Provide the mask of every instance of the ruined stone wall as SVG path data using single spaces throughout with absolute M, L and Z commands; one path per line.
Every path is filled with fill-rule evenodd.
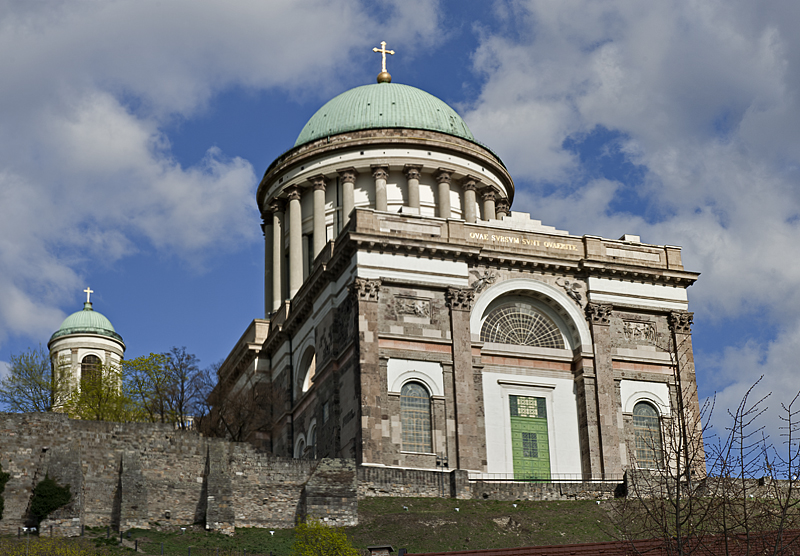
M 0 414 L 0 456 L 4 467 L 12 475 L 5 489 L 5 512 L 0 524 L 0 533 L 9 533 L 24 525 L 33 487 L 47 475 L 71 489 L 73 502 L 54 513 L 41 527 L 54 526 L 54 535 L 78 534 L 81 526 L 110 526 L 124 530 L 133 527 L 148 528 L 157 523 L 189 524 L 204 523 L 210 529 L 231 533 L 234 527 L 292 527 L 300 517 L 311 516 L 343 524 L 356 523 L 355 466 L 353 460 L 297 460 L 273 457 L 255 450 L 248 444 L 205 438 L 192 431 L 179 431 L 167 425 L 137 423 L 127 424 L 70 420 L 60 414 Z

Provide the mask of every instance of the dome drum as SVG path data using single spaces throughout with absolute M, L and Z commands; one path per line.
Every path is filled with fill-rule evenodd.
M 265 314 L 272 314 L 299 291 L 315 260 L 326 244 L 344 230 L 354 208 L 432 217 L 462 219 L 470 223 L 499 219 L 506 215 L 514 194 L 513 181 L 501 160 L 487 148 L 479 144 L 458 114 L 444 102 L 426 92 L 404 85 L 381 83 L 352 89 L 331 100 L 315 113 L 298 136 L 295 147 L 274 161 L 265 174 L 257 190 L 257 201 L 264 223 L 266 268 L 270 269 L 265 281 Z

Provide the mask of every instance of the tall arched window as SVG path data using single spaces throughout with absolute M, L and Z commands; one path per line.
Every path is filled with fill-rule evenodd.
M 546 315 L 529 304 L 521 302 L 511 302 L 500 306 L 493 310 L 485 319 L 481 332 L 481 341 L 525 346 L 563 349 L 565 345 L 561 332 L 556 324 Z
M 84 384 L 97 381 L 100 377 L 101 367 L 101 359 L 95 355 L 90 354 L 84 357 L 81 362 L 81 384 Z
M 308 443 L 309 459 L 317 459 L 317 428 L 315 423 L 311 428 L 308 434 Z
M 663 460 L 659 413 L 654 406 L 646 402 L 639 402 L 634 406 L 633 415 L 633 421 L 635 441 L 636 464 L 640 468 L 648 468 L 652 469 L 661 467 Z
M 402 386 L 400 399 L 401 411 L 402 441 L 402 450 L 407 451 L 432 453 L 431 424 L 431 410 L 430 395 L 427 389 L 421 384 L 417 382 L 409 382 Z

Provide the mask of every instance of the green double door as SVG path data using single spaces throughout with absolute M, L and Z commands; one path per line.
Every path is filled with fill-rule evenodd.
M 544 398 L 509 395 L 513 464 L 515 479 L 528 480 L 532 479 L 543 480 L 550 480 L 550 462 L 546 404 Z

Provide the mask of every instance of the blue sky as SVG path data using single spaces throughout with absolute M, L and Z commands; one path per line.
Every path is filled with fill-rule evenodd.
M 370 50 L 384 39 L 397 54 L 388 60 L 394 81 L 425 89 L 457 108 L 480 141 L 499 153 L 516 181 L 515 209 L 574 234 L 595 234 L 615 238 L 630 232 L 651 243 L 682 245 L 686 267 L 703 275 L 689 293 L 695 315 L 694 342 L 701 396 L 718 394 L 718 406 L 731 406 L 761 374 L 775 406 L 800 387 L 794 359 L 800 340 L 800 151 L 797 131 L 800 127 L 800 3 L 746 0 L 647 2 L 604 0 L 434 2 L 417 0 L 362 2 L 353 0 L 273 1 L 46 0 L 6 3 L 0 10 L 0 73 L 0 364 L 1 373 L 11 354 L 46 341 L 65 316 L 80 309 L 86 285 L 93 287 L 95 308 L 110 318 L 127 343 L 129 357 L 186 345 L 206 366 L 225 357 L 250 320 L 263 315 L 263 248 L 253 193 L 269 162 L 291 146 L 306 120 L 328 99 L 346 89 L 373 82 L 381 59 Z M 772 437 L 777 438 L 774 416 L 769 420 Z

